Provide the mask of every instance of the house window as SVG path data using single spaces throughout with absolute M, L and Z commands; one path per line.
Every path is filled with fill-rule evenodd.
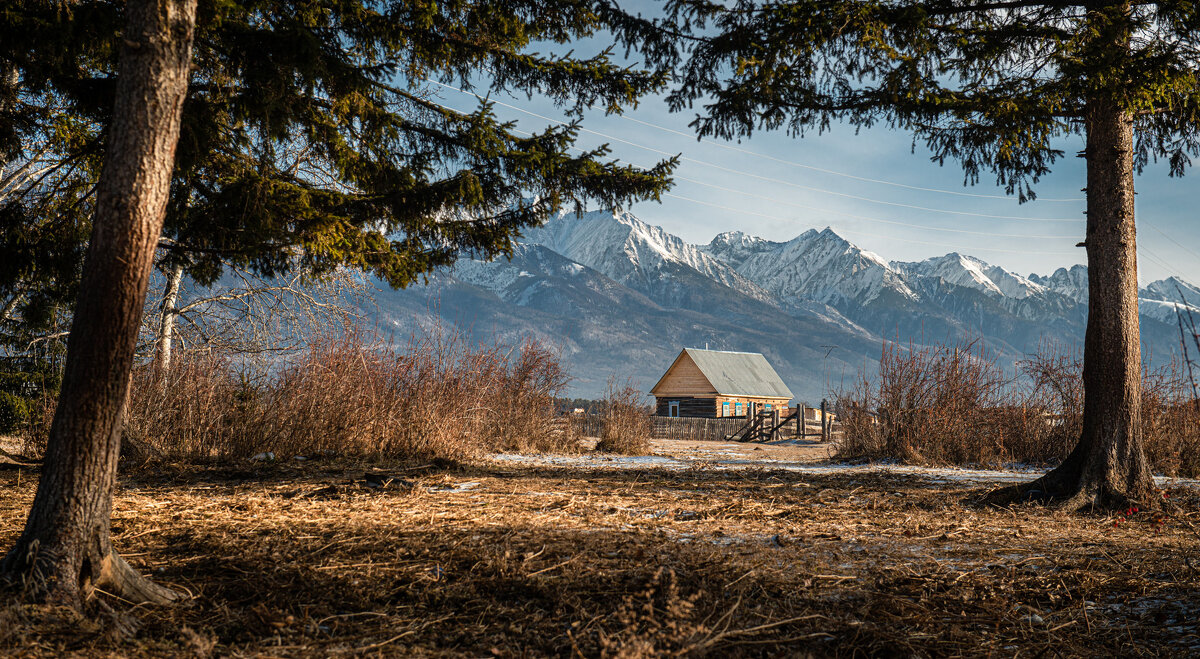
M 736 416 L 740 416 L 743 414 L 742 409 L 743 405 L 740 401 L 735 404 L 735 414 Z
M 769 412 L 770 411 L 772 410 L 772 405 L 768 403 L 764 406 L 765 411 Z
M 722 412 L 721 417 L 729 417 L 729 411 L 730 405 L 728 401 L 724 401 L 722 404 Z
M 679 417 L 679 401 L 670 401 L 669 404 L 669 417 Z

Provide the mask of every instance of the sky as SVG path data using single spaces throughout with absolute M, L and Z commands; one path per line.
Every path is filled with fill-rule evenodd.
M 639 202 L 628 208 L 641 219 L 697 244 L 707 243 L 717 234 L 733 230 L 782 242 L 807 230 L 831 227 L 846 239 L 889 260 L 918 261 L 956 251 L 1021 274 L 1051 274 L 1055 269 L 1087 262 L 1084 250 L 1074 245 L 1083 240 L 1085 167 L 1075 155 L 1084 145 L 1080 136 L 1059 144 L 1065 154 L 1036 186 L 1037 200 L 1021 204 L 984 172 L 978 184 L 965 187 L 962 169 L 953 160 L 940 167 L 919 142 L 914 149 L 910 133 L 880 127 L 858 130 L 850 126 L 836 126 L 826 133 L 792 137 L 782 131 L 757 133 L 743 141 L 697 140 L 689 124 L 696 116 L 695 110 L 672 114 L 661 97 L 647 97 L 636 107 L 618 116 L 597 111 L 586 114 L 578 146 L 586 148 L 608 143 L 615 159 L 643 167 L 679 153 L 683 159 L 674 174 L 675 185 L 659 202 Z M 1165 164 L 1152 164 L 1136 179 L 1140 285 L 1175 275 L 1200 285 L 1200 172 L 1192 168 L 1183 178 L 1169 178 Z M 529 132 L 567 118 L 549 100 L 491 92 L 497 114 Z M 435 84 L 431 87 L 442 104 L 464 112 L 476 108 L 475 95 Z

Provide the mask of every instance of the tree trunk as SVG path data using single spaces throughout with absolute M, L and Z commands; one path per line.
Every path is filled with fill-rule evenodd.
M 165 385 L 165 378 L 171 368 L 174 329 L 179 315 L 177 305 L 183 272 L 183 266 L 175 265 L 167 275 L 167 279 L 161 306 L 159 336 L 155 366 L 156 378 Z
M 0 573 L 24 586 L 27 597 L 79 607 L 98 587 L 136 602 L 167 602 L 177 595 L 144 579 L 113 551 L 110 540 L 110 518 L 122 423 L 134 350 L 154 253 L 161 231 L 188 77 L 197 0 L 129 0 L 106 158 L 98 184 L 93 228 L 71 331 L 60 399 L 51 428 L 41 479 L 22 535 L 0 565 Z
M 1080 442 L 1062 464 L 1038 480 L 1010 492 L 1029 498 L 1059 501 L 1067 508 L 1123 507 L 1132 501 L 1146 500 L 1153 490 L 1152 475 L 1143 450 L 1141 426 L 1142 379 L 1139 330 L 1133 164 L 1133 117 L 1111 100 L 1090 101 L 1087 114 L 1087 224 L 1086 245 L 1088 257 L 1089 310 L 1084 349 L 1084 414 Z

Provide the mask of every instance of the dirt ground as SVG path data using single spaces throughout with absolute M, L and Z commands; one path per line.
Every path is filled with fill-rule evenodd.
M 205 466 L 163 466 L 126 472 L 116 495 L 113 542 L 136 567 L 190 596 L 183 604 L 166 608 L 132 607 L 101 594 L 112 610 L 84 620 L 62 611 L 0 605 L 0 653 L 16 656 L 579 656 L 1004 656 L 1187 655 L 1200 653 L 1200 558 L 1195 531 L 1200 492 L 1192 482 L 1167 482 L 1160 510 L 1114 515 L 1070 515 L 1033 506 L 988 509 L 969 502 L 978 492 L 1031 474 L 822 463 L 828 449 L 818 445 L 761 446 L 694 442 L 656 442 L 654 456 L 499 456 L 465 465 L 404 465 L 335 459 Z M 0 547 L 12 544 L 34 493 L 35 479 L 27 469 L 0 468 Z

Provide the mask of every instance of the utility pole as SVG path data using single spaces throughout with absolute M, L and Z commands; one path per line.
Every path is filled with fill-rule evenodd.
M 827 371 L 827 361 L 832 351 L 839 348 L 839 345 L 822 345 L 819 347 L 827 349 L 826 350 L 823 361 L 823 396 L 827 395 L 829 391 Z

